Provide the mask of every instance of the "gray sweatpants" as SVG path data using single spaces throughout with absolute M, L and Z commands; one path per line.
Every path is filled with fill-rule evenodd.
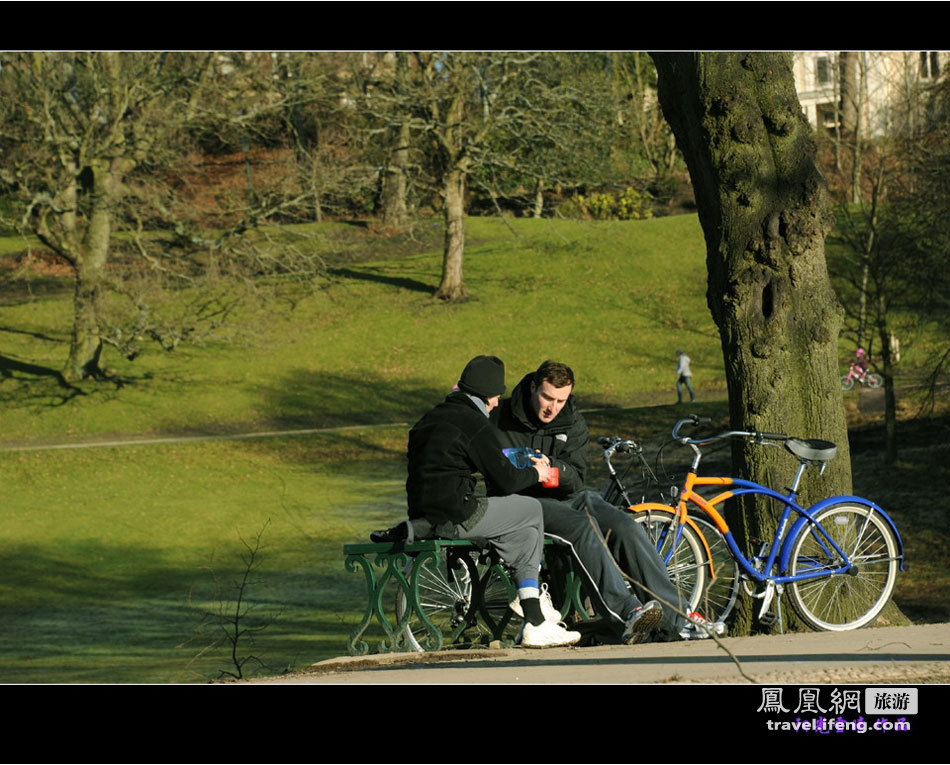
M 495 548 L 503 561 L 514 570 L 516 585 L 526 580 L 538 580 L 544 541 L 543 519 L 541 504 L 537 499 L 518 495 L 499 497 L 479 498 L 478 503 L 487 503 L 487 509 L 481 519 L 469 530 L 460 525 L 456 526 L 457 538 L 470 540 L 483 546 L 488 542 Z

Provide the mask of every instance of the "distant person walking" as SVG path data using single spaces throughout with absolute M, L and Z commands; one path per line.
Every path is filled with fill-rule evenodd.
M 682 403 L 682 387 L 685 385 L 690 397 L 690 402 L 695 401 L 695 396 L 691 381 L 690 359 L 683 350 L 677 350 L 676 352 L 678 359 L 676 372 L 677 378 L 676 386 L 677 396 L 677 404 Z

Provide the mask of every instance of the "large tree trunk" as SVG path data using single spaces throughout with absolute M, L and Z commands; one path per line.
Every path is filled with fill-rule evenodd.
M 435 297 L 445 300 L 458 300 L 469 296 L 463 281 L 462 272 L 464 245 L 464 231 L 463 226 L 465 173 L 454 169 L 448 172 L 444 180 L 444 213 L 445 233 L 442 278 Z
M 407 190 L 407 173 L 411 135 L 410 124 L 410 115 L 407 109 L 401 107 L 397 115 L 397 123 L 391 131 L 392 148 L 390 157 L 383 176 L 381 197 L 382 217 L 385 226 L 400 229 L 408 223 Z M 395 53 L 395 90 L 404 98 L 409 89 L 409 79 L 410 71 L 408 54 L 400 51 Z
M 535 197 L 532 214 L 532 218 L 539 219 L 543 216 L 544 198 L 544 183 L 542 179 L 538 179 L 535 189 Z
M 861 181 L 861 174 L 863 130 L 862 119 L 864 106 L 863 99 L 865 80 L 863 52 L 843 52 L 839 53 L 841 123 L 838 137 L 850 147 L 851 161 L 851 203 L 858 203 L 862 200 Z
M 65 380 L 76 381 L 100 374 L 100 362 L 102 347 L 99 322 L 101 297 L 101 281 L 96 269 L 84 267 L 77 275 L 75 283 L 73 327 L 69 354 L 63 374 Z
M 856 133 L 859 116 L 858 61 L 859 52 L 843 51 L 838 54 L 840 123 L 839 128 L 839 135 L 846 138 Z
M 653 55 L 659 74 L 659 99 L 690 171 L 707 247 L 708 286 L 707 301 L 719 330 L 724 358 L 732 427 L 835 441 L 839 452 L 822 477 L 810 470 L 802 484 L 799 499 L 805 506 L 829 495 L 851 491 L 848 439 L 837 365 L 837 342 L 843 314 L 828 277 L 823 242 L 832 220 L 825 185 L 816 165 L 812 134 L 795 93 L 790 53 L 677 53 Z M 786 452 L 736 441 L 732 451 L 738 475 L 781 489 L 790 483 L 797 462 Z M 729 523 L 740 544 L 750 550 L 752 537 L 768 539 L 774 526 L 774 513 L 765 501 L 746 496 L 729 511 Z M 747 634 L 753 626 L 753 605 L 747 601 L 739 607 L 734 634 Z M 790 609 L 782 609 L 788 627 L 794 620 Z
M 442 175 L 445 233 L 442 278 L 434 297 L 444 300 L 459 300 L 468 297 L 468 292 L 461 277 L 464 252 L 464 230 L 463 226 L 465 181 L 470 159 L 465 153 L 464 136 L 465 102 L 461 90 L 455 94 L 446 110 L 446 123 L 442 137 L 443 166 Z
M 112 206 L 117 183 L 110 168 L 103 167 L 93 168 L 92 208 L 75 263 L 76 277 L 74 296 L 74 317 L 69 356 L 64 371 L 64 376 L 67 380 L 76 381 L 92 376 L 101 376 L 100 360 L 102 351 L 101 323 L 102 301 L 106 264 L 108 259 L 112 224 Z
M 409 121 L 405 120 L 393 131 L 394 146 L 390 160 L 383 174 L 381 199 L 382 219 L 385 226 L 400 229 L 408 223 L 407 192 L 407 172 L 410 131 Z

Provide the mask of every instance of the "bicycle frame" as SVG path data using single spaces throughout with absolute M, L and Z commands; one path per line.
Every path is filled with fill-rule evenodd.
M 849 501 L 868 506 L 868 517 L 875 509 L 885 518 L 901 545 L 900 537 L 892 520 L 880 507 L 863 498 L 850 495 L 840 495 L 823 500 L 807 508 L 803 508 L 794 501 L 794 491 L 787 496 L 752 481 L 720 477 L 699 477 L 690 471 L 678 505 L 678 514 L 681 519 L 686 517 L 686 502 L 692 502 L 707 515 L 722 533 L 735 559 L 750 578 L 761 584 L 769 582 L 780 584 L 845 573 L 852 567 L 851 554 L 838 546 L 823 527 L 811 518 L 815 513 L 832 504 Z M 783 510 L 760 572 L 752 561 L 743 555 L 723 516 L 716 508 L 727 500 L 747 494 L 760 494 L 783 503 Z M 831 548 L 841 557 L 843 564 L 836 568 L 824 568 L 791 576 L 784 574 L 788 569 L 792 542 L 805 524 L 811 524 L 820 544 L 829 553 Z M 731 486 L 734 487 L 707 500 L 694 491 L 694 486 Z M 785 533 L 794 512 L 799 516 Z M 778 562 L 778 575 L 773 574 Z M 903 556 L 899 564 L 903 571 Z
M 677 505 L 677 538 L 682 524 L 688 521 L 687 503 L 692 502 L 712 521 L 723 535 L 734 557 L 749 578 L 760 584 L 772 583 L 778 585 L 849 572 L 853 565 L 850 554 L 840 548 L 822 526 L 812 518 L 819 511 L 833 504 L 845 502 L 859 503 L 868 507 L 868 518 L 876 510 L 889 524 L 899 545 L 901 570 L 903 570 L 903 545 L 893 520 L 877 505 L 864 498 L 851 495 L 839 495 L 822 500 L 804 509 L 795 501 L 800 481 L 810 460 L 801 459 L 794 481 L 787 496 L 755 482 L 731 477 L 699 477 L 697 472 L 702 453 L 698 447 L 703 443 L 733 436 L 753 437 L 760 443 L 767 443 L 762 439 L 778 434 L 760 434 L 736 431 L 731 431 L 704 441 L 678 439 L 693 449 L 696 455 L 686 477 Z M 724 518 L 716 508 L 727 500 L 747 494 L 758 494 L 780 501 L 784 507 L 761 571 L 740 550 Z M 822 568 L 792 576 L 784 574 L 788 569 L 792 543 L 805 524 L 810 524 L 818 542 L 828 553 L 832 548 L 845 563 L 837 568 Z M 695 491 L 695 486 L 720 486 L 731 487 L 708 500 Z M 798 515 L 787 534 L 785 533 L 793 513 Z M 778 562 L 778 575 L 772 574 Z M 764 560 L 760 554 L 756 559 Z M 680 424 L 674 430 L 674 436 Z

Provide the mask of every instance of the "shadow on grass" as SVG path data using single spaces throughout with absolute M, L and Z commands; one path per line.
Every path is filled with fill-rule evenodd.
M 233 612 L 234 582 L 239 581 L 244 569 L 222 563 L 216 569 L 220 592 L 202 560 L 191 566 L 169 564 L 161 550 L 106 545 L 87 541 L 65 549 L 23 545 L 4 549 L 6 593 L 0 597 L 4 612 L 4 629 L 0 635 L 0 681 L 16 683 L 96 683 L 206 682 L 233 668 L 227 643 L 222 643 L 221 621 L 203 615 L 222 606 L 227 617 Z M 326 551 L 327 563 L 315 564 L 312 571 L 266 569 L 267 562 L 253 574 L 247 602 L 251 609 L 241 626 L 261 629 L 239 644 L 241 654 L 258 656 L 267 664 L 265 674 L 276 674 L 292 666 L 296 668 L 346 653 L 346 639 L 360 618 L 363 596 L 361 578 L 343 570 L 342 556 Z
M 344 278 L 376 282 L 406 289 L 411 291 L 420 292 L 430 295 L 435 292 L 436 286 L 408 278 L 388 276 L 372 269 L 356 270 L 349 268 L 332 268 L 327 271 L 333 276 Z
M 335 463 L 343 470 L 366 475 L 390 473 L 404 479 L 406 442 L 409 429 L 430 408 L 443 400 L 450 388 L 439 389 L 426 382 L 403 380 L 396 384 L 379 376 L 306 371 L 299 369 L 286 374 L 262 391 L 262 410 L 268 426 L 284 429 L 348 428 L 337 432 L 320 433 L 318 438 L 272 439 L 248 442 L 248 447 L 279 456 L 283 461 L 324 466 Z M 690 409 L 673 406 L 659 406 L 624 410 L 612 400 L 598 395 L 588 395 L 579 403 L 584 410 L 593 410 L 587 416 L 594 445 L 597 435 L 611 435 L 656 440 L 656 446 L 667 440 L 675 420 L 693 412 L 722 419 L 725 402 L 698 403 Z M 592 466 L 601 463 L 598 447 L 588 458 Z
M 62 406 L 78 396 L 86 396 L 85 391 L 67 381 L 60 371 L 47 367 L 17 360 L 0 354 L 0 382 L 9 383 L 0 394 L 0 402 L 7 404 L 25 404 L 52 406 Z
M 272 419 L 302 428 L 320 428 L 365 425 L 378 425 L 402 421 L 413 422 L 448 394 L 450 385 L 441 390 L 429 384 L 407 380 L 397 383 L 379 376 L 367 374 L 363 376 L 330 372 L 313 373 L 307 370 L 299 369 L 286 374 L 271 386 L 262 390 L 264 412 Z
M 0 332 L 5 332 L 13 334 L 20 334 L 55 343 L 66 344 L 67 342 L 65 339 L 53 337 L 39 332 L 33 332 L 6 326 L 0 326 Z
M 854 492 L 867 497 L 881 506 L 895 521 L 904 546 L 906 564 L 897 581 L 894 599 L 907 616 L 917 623 L 945 622 L 950 620 L 950 554 L 946 542 L 950 529 L 950 518 L 946 512 L 945 488 L 939 477 L 946 474 L 946 465 L 950 457 L 950 414 L 942 414 L 927 418 L 901 420 L 897 423 L 898 461 L 892 465 L 886 464 L 884 457 L 884 424 L 876 423 L 851 429 L 849 433 Z
M 107 402 L 116 398 L 124 387 L 145 383 L 149 385 L 161 395 L 172 395 L 192 382 L 188 376 L 171 370 L 164 370 L 156 381 L 153 372 L 145 369 L 135 374 L 123 373 L 86 379 L 76 384 L 66 380 L 58 370 L 0 355 L 0 405 L 10 409 L 37 410 L 61 406 L 80 401 Z

